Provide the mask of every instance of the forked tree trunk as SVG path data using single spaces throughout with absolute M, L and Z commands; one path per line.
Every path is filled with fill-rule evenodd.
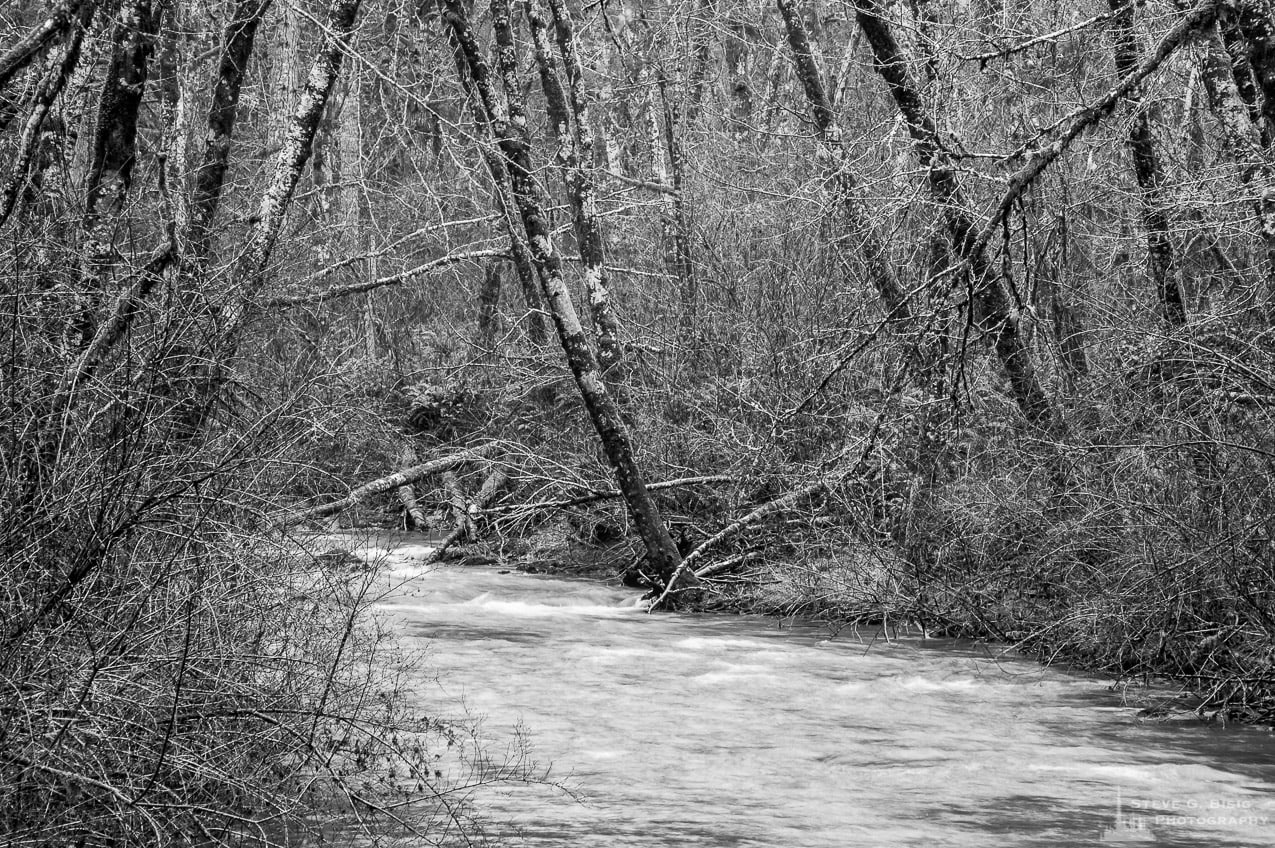
M 617 322 L 612 310 L 608 275 L 605 264 L 601 223 L 598 213 L 596 184 L 593 175 L 593 136 L 583 78 L 583 68 L 576 43 L 572 22 L 562 0 L 548 0 L 558 43 L 570 90 L 570 102 L 559 81 L 554 57 L 549 44 L 549 25 L 537 2 L 529 7 L 528 16 L 548 114 L 556 136 L 558 160 L 571 202 L 576 238 L 582 260 L 584 285 L 591 318 L 596 332 L 599 362 L 604 371 L 609 373 L 621 360 Z
M 511 125 L 506 109 L 497 97 L 488 65 L 472 28 L 463 0 L 439 0 L 439 5 L 482 106 L 484 128 L 494 137 L 507 168 L 533 261 L 568 364 L 646 549 L 648 562 L 657 579 L 669 581 L 676 571 L 681 558 L 632 454 L 632 445 L 618 407 L 602 378 L 598 362 L 579 321 L 553 245 L 547 217 L 538 200 L 527 135 Z
M 12 46 L 0 56 L 0 93 L 4 90 L 13 78 L 39 56 L 41 51 L 54 39 L 69 28 L 80 14 L 85 6 L 94 5 L 88 0 L 61 0 L 47 17 L 29 31 Z
M 1148 265 L 1161 313 L 1173 326 L 1185 324 L 1187 318 L 1184 298 L 1176 276 L 1177 272 L 1164 188 L 1164 178 L 1153 138 L 1149 110 L 1142 107 L 1141 91 L 1135 90 L 1128 97 L 1134 111 L 1133 123 L 1127 140 L 1139 189 L 1139 209 L 1147 244 Z M 1107 0 L 1114 15 L 1112 22 L 1116 71 L 1119 77 L 1127 76 L 1136 68 L 1140 54 L 1134 27 L 1134 6 L 1125 0 Z
M 1034 358 L 1019 328 L 1018 311 L 980 244 L 978 230 L 960 186 L 955 164 L 940 142 L 935 124 L 926 111 L 917 87 L 911 79 L 908 61 L 899 48 L 887 21 L 885 12 L 878 0 L 855 0 L 856 18 L 872 49 L 875 68 L 885 82 L 906 124 L 919 159 L 926 170 L 931 194 L 940 206 L 956 253 L 968 264 L 972 278 L 974 305 L 981 324 L 993 340 L 995 353 L 1008 378 L 1013 396 L 1023 415 L 1031 423 L 1048 431 L 1062 427 L 1052 404 L 1036 374 Z
M 179 433 L 191 437 L 201 430 L 223 387 L 245 326 L 253 313 L 271 255 L 304 168 L 311 155 L 315 136 L 340 69 L 360 5 L 360 0 L 333 0 L 327 15 L 322 41 L 312 63 L 299 103 L 287 128 L 271 179 L 262 195 L 255 223 L 248 235 L 247 242 L 231 272 L 232 283 L 218 308 L 214 338 L 205 361 L 195 366 L 195 395 L 180 413 Z
M 68 34 L 61 52 L 50 55 L 31 99 L 31 111 L 22 129 L 8 179 L 4 186 L 0 204 L 0 225 L 3 225 L 13 211 L 24 186 L 30 177 L 31 163 L 39 141 L 44 123 L 55 100 L 65 87 L 79 60 L 85 27 L 88 23 L 88 14 L 83 14 Z M 84 11 L 91 14 L 91 7 L 83 6 Z

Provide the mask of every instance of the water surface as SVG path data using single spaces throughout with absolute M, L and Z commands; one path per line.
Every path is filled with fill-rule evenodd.
M 646 615 L 628 591 L 600 584 L 479 568 L 416 569 L 426 549 L 408 544 L 396 548 L 391 570 L 407 580 L 384 604 L 412 646 L 427 649 L 432 679 L 419 681 L 418 698 L 436 716 L 467 722 L 480 719 L 489 744 L 526 735 L 537 760 L 574 793 L 536 785 L 508 785 L 482 789 L 475 799 L 499 844 L 537 846 L 797 846 L 1070 846 L 1120 844 L 1175 846 L 1275 846 L 1275 737 L 1265 731 L 1144 722 L 1105 682 L 1041 668 L 1031 661 L 992 656 L 986 649 L 944 641 L 892 638 L 746 616 Z

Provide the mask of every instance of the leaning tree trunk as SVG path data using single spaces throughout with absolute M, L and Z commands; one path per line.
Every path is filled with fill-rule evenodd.
M 530 143 L 523 128 L 514 128 L 496 94 L 487 61 L 473 31 L 463 0 L 438 0 L 444 22 L 450 30 L 482 108 L 485 128 L 494 136 L 507 169 L 541 287 L 567 361 L 646 549 L 648 562 L 657 580 L 668 582 L 677 570 L 681 558 L 633 456 L 633 447 L 619 409 L 602 378 L 599 365 L 578 318 L 553 245 L 547 216 L 539 203 L 530 156 Z
M 1141 91 L 1136 90 L 1128 96 L 1134 111 L 1133 124 L 1127 140 L 1139 189 L 1139 209 L 1147 242 L 1148 265 L 1162 315 L 1174 326 L 1181 326 L 1187 319 L 1184 299 L 1176 275 L 1176 267 L 1164 188 L 1164 177 L 1153 137 L 1149 110 L 1142 107 Z M 1134 6 L 1125 0 L 1107 0 L 1114 15 L 1112 21 L 1116 70 L 1119 77 L 1127 76 L 1136 68 L 1140 53 L 1134 29 Z
M 547 331 L 541 309 L 541 301 L 534 264 L 521 226 L 508 171 L 498 152 L 483 146 L 481 154 L 492 180 L 496 207 L 505 222 L 510 238 L 510 256 L 521 287 L 526 314 L 525 322 L 528 339 L 538 348 L 547 341 Z M 459 77 L 476 124 L 480 126 L 485 125 L 485 117 L 478 97 L 470 80 L 467 63 L 463 52 L 457 47 L 454 56 Z
M 57 4 L 49 15 L 0 56 L 0 92 L 4 91 L 9 82 L 30 63 L 38 57 L 43 49 L 56 37 L 70 28 L 85 7 L 94 5 L 88 0 L 63 0 Z
M 256 219 L 240 255 L 231 272 L 231 285 L 218 309 L 216 332 L 206 363 L 197 367 L 194 382 L 196 395 L 180 415 L 180 433 L 192 436 L 201 429 L 227 378 L 229 365 L 237 353 L 240 337 L 254 309 L 257 296 L 265 280 L 265 272 L 300 177 L 312 153 L 313 143 L 351 37 L 361 0 L 332 0 L 327 16 L 323 39 L 312 63 L 299 103 L 286 131 L 270 182 L 263 193 Z
M 549 45 L 548 24 L 537 2 L 529 7 L 528 16 L 549 117 L 555 129 L 558 161 L 568 188 L 583 271 L 584 285 L 597 340 L 599 362 L 605 372 L 610 372 L 621 360 L 617 323 L 611 307 L 609 282 L 605 262 L 601 224 L 597 206 L 597 189 L 593 174 L 593 136 L 583 78 L 583 70 L 569 13 L 561 0 L 550 0 L 549 4 L 570 90 L 570 105 L 558 77 L 554 57 Z
M 55 100 L 65 87 L 79 60 L 84 33 L 92 7 L 86 5 L 82 15 L 68 34 L 61 52 L 50 56 L 31 99 L 31 111 L 22 129 L 8 179 L 0 197 L 0 225 L 4 224 L 12 212 L 30 176 L 31 164 L 47 117 Z
M 927 173 L 931 194 L 942 209 L 951 240 L 957 253 L 968 266 L 973 279 L 973 300 L 980 322 L 993 339 L 995 352 L 1009 380 L 1012 394 L 1024 417 L 1034 425 L 1050 430 L 1062 427 L 1053 406 L 1036 374 L 1034 358 L 1020 330 L 1017 309 L 979 242 L 979 233 L 959 183 L 956 166 L 940 142 L 935 124 L 926 111 L 918 89 L 911 78 L 908 59 L 902 54 L 885 17 L 885 12 L 878 0 L 857 0 L 854 6 L 858 23 L 872 49 L 875 68 L 886 84 L 906 124 L 918 156 Z
M 892 323 L 910 325 L 915 320 L 906 292 L 898 280 L 886 244 L 872 223 L 869 213 L 860 196 L 859 180 L 850 167 L 838 124 L 813 52 L 797 0 L 778 0 L 777 4 L 783 20 L 797 75 L 808 101 L 815 132 L 834 175 L 837 196 L 853 239 L 860 245 L 860 251 L 867 277 L 879 296 Z

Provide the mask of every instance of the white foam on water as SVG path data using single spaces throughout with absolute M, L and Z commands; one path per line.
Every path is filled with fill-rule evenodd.
M 521 726 L 530 734 L 537 762 L 552 762 L 554 775 L 578 774 L 584 805 L 556 792 L 479 790 L 475 799 L 486 820 L 519 822 L 526 837 L 507 844 L 609 848 L 636 846 L 790 846 L 813 848 L 914 846 L 1059 846 L 1099 844 L 1105 833 L 1149 833 L 1149 844 L 1252 848 L 1275 843 L 1275 737 L 1257 732 L 1145 725 L 1098 679 L 1071 676 L 1011 658 L 996 662 L 960 646 L 941 651 L 933 642 L 832 640 L 814 627 L 778 628 L 767 619 L 642 614 L 631 596 L 611 587 L 478 569 L 441 568 L 412 581 L 410 602 L 393 608 L 408 631 L 444 625 L 473 630 L 473 637 L 438 640 L 430 659 L 442 685 L 422 680 L 418 695 L 430 715 L 484 715 L 486 732 L 499 744 Z M 1141 831 L 1115 826 L 1131 810 L 1141 817 Z M 535 631 L 532 640 L 500 638 L 524 630 Z

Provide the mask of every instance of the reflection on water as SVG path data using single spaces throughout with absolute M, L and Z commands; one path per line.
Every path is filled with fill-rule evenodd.
M 542 846 L 976 846 L 1141 844 L 1167 846 L 1275 846 L 1275 738 L 1263 731 L 1142 723 L 1101 682 L 1041 669 L 1032 662 L 994 659 L 975 649 L 931 641 L 873 639 L 754 617 L 645 615 L 632 594 L 595 584 L 469 568 L 441 568 L 414 574 L 422 549 L 407 547 L 393 553 L 405 586 L 384 603 L 414 647 L 428 647 L 431 678 L 419 681 L 419 699 L 435 715 L 463 720 L 480 715 L 488 741 L 527 734 L 535 757 L 575 791 L 576 797 L 546 787 L 521 785 L 483 789 L 477 800 L 499 844 Z

